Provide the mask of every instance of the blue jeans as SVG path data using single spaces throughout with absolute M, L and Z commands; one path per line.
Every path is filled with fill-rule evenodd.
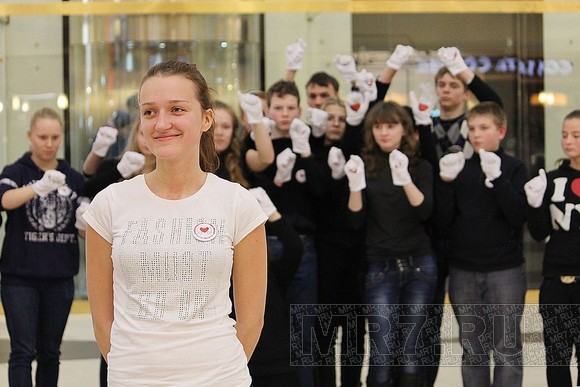
M 463 350 L 462 359 L 462 376 L 464 387 L 514 386 L 522 386 L 523 366 L 521 331 L 520 325 L 525 301 L 526 281 L 524 265 L 513 268 L 489 272 L 473 272 L 450 267 L 449 290 L 450 299 L 459 325 L 459 336 Z M 494 364 L 493 383 L 490 382 L 490 353 L 493 353 Z
M 59 373 L 60 345 L 74 296 L 74 282 L 71 278 L 63 280 L 40 281 L 28 284 L 10 284 L 2 283 L 1 292 L 1 298 L 6 320 L 7 327 L 10 338 L 10 350 L 8 376 L 10 386 L 21 387 L 32 387 L 31 364 L 33 360 L 37 361 L 35 384 L 38 387 L 56 387 Z
M 422 349 L 417 340 L 419 334 L 427 319 L 428 308 L 432 301 L 437 277 L 437 269 L 434 254 L 429 254 L 424 256 L 400 258 L 396 260 L 374 261 L 368 262 L 365 284 L 365 301 L 370 309 L 368 316 L 368 327 L 370 339 L 370 349 L 369 370 L 367 380 L 367 385 L 378 385 L 386 383 L 393 378 L 393 369 L 396 359 L 404 373 L 419 373 L 420 368 L 419 355 Z
M 287 290 L 287 298 L 289 304 L 316 304 L 318 300 L 317 292 L 318 288 L 317 259 L 313 236 L 308 235 L 301 235 L 304 250 L 300 264 Z M 313 353 L 312 332 L 314 332 L 314 323 L 303 325 L 303 339 L 299 349 L 302 354 L 313 355 L 304 357 L 300 362 L 304 365 L 298 366 L 297 370 L 301 387 L 315 387 L 314 363 L 316 358 Z M 273 259 L 280 257 L 283 246 L 276 236 L 267 236 L 268 249 Z

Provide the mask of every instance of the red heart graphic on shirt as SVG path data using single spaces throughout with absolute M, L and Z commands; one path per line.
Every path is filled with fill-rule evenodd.
M 420 102 L 418 107 L 420 111 L 424 111 L 428 109 L 428 105 L 421 103 Z
M 203 231 L 201 232 L 206 233 L 209 229 L 209 227 L 200 227 L 200 231 Z
M 571 189 L 574 194 L 579 197 L 580 197 L 580 178 L 575 178 L 571 184 Z
M 358 111 L 360 108 L 360 103 L 358 103 L 350 105 L 351 109 L 355 111 Z

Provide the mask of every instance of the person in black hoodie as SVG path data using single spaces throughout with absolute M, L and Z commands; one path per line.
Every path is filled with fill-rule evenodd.
M 563 122 L 561 146 L 568 159 L 563 161 L 559 168 L 546 174 L 542 168 L 539 175 L 532 179 L 524 186 L 528 203 L 527 217 L 529 230 L 533 238 L 539 241 L 547 240 L 543 263 L 543 280 L 540 290 L 540 310 L 543 320 L 543 334 L 544 338 L 547 382 L 549 387 L 572 386 L 570 363 L 574 346 L 576 346 L 576 357 L 580 348 L 580 256 L 578 252 L 580 248 L 580 110 L 574 110 L 565 117 Z M 580 385 L 580 374 L 575 385 Z
M 523 367 L 520 322 L 523 311 L 526 283 L 522 243 L 522 235 L 526 211 L 526 201 L 523 187 L 528 178 L 526 167 L 520 160 L 506 154 L 499 144 L 506 134 L 506 117 L 500 106 L 493 102 L 483 102 L 472 108 L 467 114 L 469 130 L 469 141 L 476 153 L 466 161 L 462 152 L 452 153 L 443 156 L 439 163 L 441 180 L 437 182 L 438 199 L 436 208 L 437 220 L 442 228 L 451 230 L 449 262 L 449 293 L 451 302 L 460 327 L 459 335 L 463 350 L 462 373 L 464 386 L 488 386 L 490 382 L 490 352 L 495 364 L 492 386 L 521 386 Z
M 62 121 L 57 112 L 50 108 L 41 108 L 32 115 L 28 135 L 30 150 L 14 163 L 5 167 L 0 176 L 0 210 L 7 212 L 6 231 L 0 262 L 1 286 L 1 297 L 10 339 L 10 353 L 8 371 L 9 386 L 32 386 L 31 365 L 34 359 L 37 363 L 35 384 L 39 386 L 54 386 L 58 385 L 60 348 L 64 331 L 74 296 L 74 277 L 79 271 L 79 253 L 77 221 L 77 209 L 87 208 L 81 195 L 84 181 L 83 175 L 71 168 L 67 161 L 56 158 L 63 136 Z
M 272 251 L 268 251 L 268 268 L 267 289 L 264 324 L 260 338 L 248 365 L 252 379 L 252 387 L 294 387 L 299 385 L 297 370 L 290 364 L 290 322 L 289 305 L 286 294 L 289 285 L 299 265 L 303 250 L 303 245 L 300 236 L 278 211 L 263 188 L 257 187 L 249 190 L 257 199 L 268 218 L 266 225 L 266 235 L 277 237 L 283 247 L 280 255 L 276 255 Z

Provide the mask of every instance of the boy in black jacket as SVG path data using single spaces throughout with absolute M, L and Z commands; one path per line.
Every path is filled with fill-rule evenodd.
M 464 386 L 490 386 L 490 351 L 495 364 L 492 386 L 521 386 L 523 369 L 520 324 L 526 289 L 526 282 L 522 249 L 522 233 L 527 204 L 523 187 L 528 178 L 526 168 L 520 160 L 506 154 L 499 144 L 506 134 L 506 117 L 500 106 L 492 102 L 484 102 L 477 105 L 468 112 L 469 141 L 476 153 L 466 161 L 462 152 L 448 154 L 442 157 L 439 164 L 441 180 L 438 184 L 437 220 L 442 227 L 449 227 L 451 233 L 449 294 L 460 328 L 460 340 L 463 348 L 462 373 Z

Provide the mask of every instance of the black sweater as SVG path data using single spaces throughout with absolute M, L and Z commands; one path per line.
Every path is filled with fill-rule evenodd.
M 425 229 L 425 222 L 431 215 L 433 208 L 433 180 L 432 169 L 428 162 L 420 159 L 415 167 L 410 170 L 412 181 L 423 194 L 425 198 L 422 204 L 417 207 L 411 206 L 403 188 L 393 184 L 388 160 L 389 154 L 386 153 L 382 155 L 380 176 L 374 178 L 366 177 L 367 188 L 363 192 L 363 210 L 356 212 L 350 212 L 350 218 L 354 227 L 366 226 L 366 237 L 367 259 L 372 260 L 385 260 L 402 257 L 426 255 L 431 252 L 430 239 Z
M 4 240 L 0 262 L 0 271 L 2 275 L 2 282 L 17 282 L 29 280 L 66 279 L 78 274 L 79 260 L 78 231 L 75 226 L 76 217 L 75 213 L 80 203 L 84 180 L 83 176 L 72 168 L 65 160 L 58 160 L 57 170 L 66 175 L 66 185 L 42 197 L 36 196 L 18 208 L 7 210 L 6 234 Z M 6 166 L 0 176 L 0 204 L 3 194 L 12 189 L 27 186 L 41 179 L 45 173 L 32 161 L 30 153 L 26 153 L 14 163 Z
M 542 206 L 536 209 L 528 206 L 528 227 L 531 234 L 536 240 L 542 240 L 549 236 L 549 240 L 546 245 L 543 263 L 543 272 L 544 276 L 557 275 L 569 275 L 580 276 L 580 171 L 570 167 L 570 162 L 566 161 L 556 170 L 552 171 L 547 174 L 548 185 L 543 200 Z
M 478 272 L 487 272 L 517 267 L 524 262 L 522 247 L 522 234 L 527 204 L 523 187 L 528 179 L 526 167 L 520 160 L 508 155 L 501 149 L 495 153 L 501 157 L 501 176 L 493 181 L 494 188 L 487 188 L 484 183 L 485 177 L 480 165 L 480 158 L 478 154 L 467 160 L 463 169 L 452 183 L 448 183 L 438 180 L 436 184 L 437 197 L 436 220 L 443 229 L 449 227 L 451 234 L 451 250 L 449 258 L 450 266 Z
M 293 227 L 301 234 L 313 234 L 316 228 L 314 205 L 316 197 L 321 196 L 325 191 L 328 181 L 326 176 L 314 156 L 306 158 L 297 155 L 295 164 L 291 174 L 291 180 L 280 187 L 276 186 L 273 181 L 277 171 L 276 160 L 262 172 L 256 175 L 253 183 L 264 188 L 278 210 Z M 287 148 L 292 149 L 292 142 L 290 138 L 278 138 L 271 141 L 273 145 L 276 156 Z

